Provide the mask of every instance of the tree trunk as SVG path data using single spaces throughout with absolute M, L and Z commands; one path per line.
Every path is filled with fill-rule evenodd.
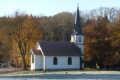
M 27 69 L 26 65 L 25 56 L 22 55 L 22 59 L 23 65 L 23 70 L 26 70 Z

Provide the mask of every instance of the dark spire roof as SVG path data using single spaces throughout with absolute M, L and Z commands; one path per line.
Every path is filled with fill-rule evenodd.
M 75 18 L 75 25 L 74 26 L 75 32 L 80 33 L 82 33 L 82 29 L 80 20 L 79 7 L 80 6 L 77 6 L 77 10 Z

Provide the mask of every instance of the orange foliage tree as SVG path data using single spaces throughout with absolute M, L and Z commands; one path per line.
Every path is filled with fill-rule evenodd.
M 15 42 L 17 45 L 20 52 L 19 52 L 21 56 L 23 65 L 23 67 L 24 71 L 27 67 L 25 66 L 28 64 L 26 64 L 29 59 L 26 59 L 27 55 L 28 55 L 30 50 L 32 46 L 30 48 L 30 44 L 31 46 L 35 41 L 35 39 L 37 39 L 41 40 L 41 35 L 38 29 L 39 29 L 39 25 L 37 21 L 35 20 L 33 16 L 28 16 L 16 13 L 15 17 L 12 19 L 13 20 L 9 22 L 9 25 L 7 25 L 7 31 L 9 35 L 10 35 L 12 40 L 15 41 Z
M 95 61 L 96 59 L 95 63 L 98 65 L 112 65 L 113 63 L 113 56 L 115 55 L 114 52 L 112 52 L 114 48 L 111 46 L 110 33 L 107 26 L 109 22 L 107 22 L 109 21 L 105 19 L 107 18 L 100 17 L 93 23 L 88 25 L 86 28 L 84 34 L 85 32 L 85 59 L 86 61 L 90 61 L 94 59 Z

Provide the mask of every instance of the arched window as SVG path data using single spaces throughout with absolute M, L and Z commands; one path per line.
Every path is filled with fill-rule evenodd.
M 34 63 L 34 55 L 32 53 L 32 63 Z
M 57 65 L 57 57 L 54 57 L 53 60 L 53 65 Z
M 72 65 L 72 58 L 70 56 L 68 59 L 68 65 Z

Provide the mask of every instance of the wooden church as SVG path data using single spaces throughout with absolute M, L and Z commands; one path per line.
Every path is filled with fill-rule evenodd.
M 31 70 L 44 70 L 42 71 L 51 70 L 83 70 L 84 68 L 84 62 L 83 64 L 84 56 L 84 36 L 82 32 L 82 28 L 80 20 L 79 12 L 79 8 L 77 5 L 77 10 L 75 20 L 74 31 L 71 35 L 71 41 L 69 42 L 61 42 L 57 41 L 53 42 L 49 41 L 38 41 L 36 44 L 35 48 L 30 52 L 31 54 Z

